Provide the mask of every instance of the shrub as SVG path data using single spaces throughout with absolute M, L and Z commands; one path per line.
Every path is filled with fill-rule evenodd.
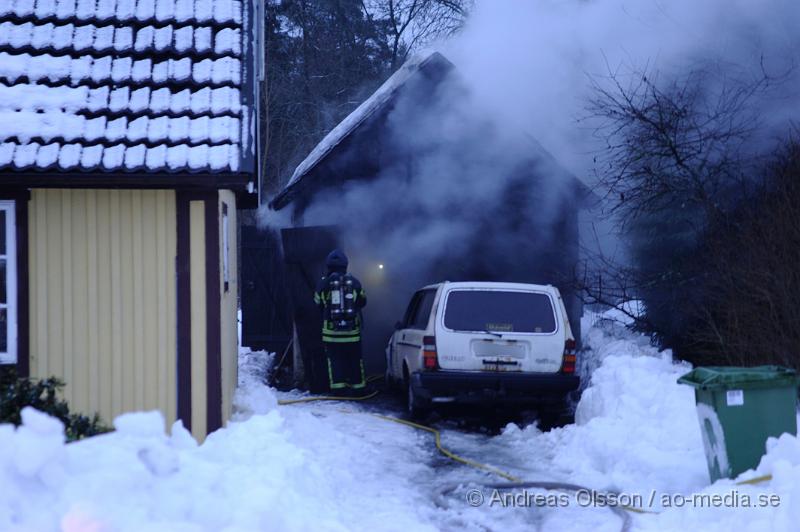
M 70 413 L 68 402 L 58 397 L 58 393 L 63 387 L 65 383 L 54 377 L 39 380 L 18 377 L 14 366 L 0 366 L 0 423 L 11 423 L 18 427 L 21 423 L 21 412 L 24 407 L 30 406 L 59 419 L 64 424 L 67 441 L 73 441 L 107 432 L 112 430 L 104 424 L 97 414 L 91 417 L 79 414 Z

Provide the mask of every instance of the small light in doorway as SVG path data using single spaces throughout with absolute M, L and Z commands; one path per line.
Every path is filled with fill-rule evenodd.
M 382 264 L 378 264 L 378 268 L 382 270 L 383 268 L 384 270 L 384 264 L 380 263 Z

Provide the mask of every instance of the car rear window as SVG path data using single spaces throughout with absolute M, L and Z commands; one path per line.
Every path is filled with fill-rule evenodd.
M 555 317 L 550 297 L 546 294 L 517 291 L 479 290 L 454 290 L 448 293 L 444 321 L 447 328 L 452 330 L 465 331 L 520 332 L 527 333 L 551 333 L 556 331 Z

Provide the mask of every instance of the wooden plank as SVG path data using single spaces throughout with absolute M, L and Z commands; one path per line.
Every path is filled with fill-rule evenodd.
M 186 429 L 191 431 L 193 427 L 192 418 L 192 398 L 193 394 L 191 372 L 192 363 L 191 290 L 191 258 L 190 253 L 191 231 L 191 214 L 189 197 L 184 193 L 178 193 L 176 197 L 176 298 L 177 319 L 176 336 L 177 360 L 177 376 L 176 413 Z
M 98 299 L 99 295 L 98 246 L 102 244 L 99 237 L 98 216 L 98 191 L 87 191 L 86 196 L 87 207 L 86 216 L 87 253 L 85 258 L 86 262 L 86 294 L 87 304 L 86 308 L 88 329 L 86 332 L 87 340 L 88 387 L 87 391 L 89 404 L 96 410 L 101 410 L 102 404 L 100 397 L 101 387 L 100 380 L 100 360 L 99 337 L 104 332 L 100 322 L 99 303 Z
M 121 194 L 113 190 L 110 194 L 110 211 L 111 263 L 111 299 L 112 333 L 111 337 L 113 346 L 112 353 L 112 412 L 122 411 L 125 400 L 125 393 L 123 385 L 123 376 L 125 369 L 123 346 L 124 338 L 124 301 L 122 277 L 122 248 L 121 241 L 123 237 L 122 226 L 122 201 Z
M 222 426 L 222 412 L 221 325 L 221 264 L 220 241 L 220 207 L 218 194 L 215 193 L 205 201 L 205 250 L 206 280 L 205 286 L 206 300 L 206 348 L 207 352 L 206 363 L 206 428 L 207 432 L 213 432 Z
M 61 199 L 59 191 L 46 191 L 46 199 L 44 209 L 48 212 L 47 237 L 45 250 L 39 260 L 44 261 L 47 291 L 46 309 L 47 313 L 48 349 L 43 355 L 47 359 L 43 376 L 50 374 L 66 377 L 65 372 L 63 322 L 62 317 L 64 310 L 62 305 L 61 274 L 61 269 L 45 267 L 56 257 L 61 257 L 62 253 L 61 247 L 62 237 L 61 231 L 62 211 Z
M 144 394 L 144 408 L 148 410 L 157 409 L 160 404 L 159 376 L 158 363 L 160 356 L 160 350 L 158 340 L 158 325 L 157 320 L 159 304 L 157 290 L 157 263 L 158 259 L 157 250 L 157 200 L 155 191 L 142 191 L 141 225 L 142 249 L 140 261 L 141 265 L 139 290 L 142 295 L 142 327 L 143 331 L 141 356 L 143 362 L 144 380 L 143 384 Z
M 192 301 L 191 302 L 191 371 L 192 393 L 192 432 L 197 439 L 201 441 L 205 438 L 206 432 L 207 415 L 206 402 L 207 387 L 206 374 L 207 355 L 206 316 L 206 262 L 205 201 L 190 201 L 190 280 Z
M 97 322 L 96 339 L 98 374 L 98 410 L 108 422 L 113 414 L 113 366 L 115 357 L 114 353 L 113 328 L 114 318 L 112 274 L 113 270 L 112 265 L 111 202 L 112 194 L 106 190 L 99 190 L 96 199 L 97 211 L 95 216 L 97 241 L 96 246 L 97 250 L 94 259 L 95 283 L 96 295 L 94 299 L 97 311 L 96 324 Z
M 121 347 L 123 400 L 121 408 L 125 410 L 135 409 L 138 405 L 136 389 L 138 382 L 138 376 L 136 370 L 136 335 L 134 311 L 136 303 L 135 289 L 133 285 L 133 207 L 133 195 L 127 192 L 121 193 L 120 208 L 120 273 L 120 295 L 119 308 L 121 312 L 121 322 L 122 338 Z
M 72 360 L 73 373 L 71 379 L 67 384 L 72 408 L 78 412 L 88 412 L 95 409 L 89 402 L 89 389 L 90 385 L 88 363 L 88 330 L 90 326 L 87 316 L 89 282 L 87 272 L 88 241 L 90 237 L 87 233 L 87 194 L 83 190 L 75 193 L 70 192 L 65 201 L 69 228 L 69 248 L 63 252 L 69 255 L 69 260 L 65 259 L 69 264 L 71 269 L 65 273 L 65 308 L 69 309 L 69 316 L 63 317 L 68 324 L 69 337 L 65 338 L 68 357 Z
M 60 257 L 61 265 L 61 275 L 57 276 L 57 280 L 61 294 L 59 307 L 62 322 L 61 335 L 63 363 L 63 370 L 61 374 L 66 382 L 65 395 L 68 400 L 73 400 L 71 393 L 75 370 L 75 362 L 72 350 L 70 348 L 73 344 L 73 320 L 71 304 L 73 285 L 72 281 L 73 275 L 72 252 L 73 245 L 72 230 L 72 211 L 71 207 L 72 195 L 71 191 L 65 190 L 54 191 L 58 196 L 61 208 L 61 239 L 57 242 L 51 242 L 50 253 L 56 252 L 53 258 Z

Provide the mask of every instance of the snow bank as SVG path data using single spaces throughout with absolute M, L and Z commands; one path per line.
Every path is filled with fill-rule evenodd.
M 277 408 L 278 393 L 266 386 L 263 379 L 275 360 L 272 354 L 240 352 L 239 388 L 235 400 L 236 420 L 198 444 L 178 422 L 167 433 L 163 417 L 157 412 L 128 414 L 115 419 L 116 432 L 65 445 L 61 423 L 29 408 L 24 411 L 22 427 L 0 426 L 0 530 L 123 530 L 190 531 L 201 530 L 323 530 L 475 530 L 496 529 L 619 530 L 620 519 L 605 508 L 472 508 L 456 497 L 443 509 L 433 503 L 443 483 L 475 480 L 495 482 L 499 479 L 451 462 L 436 453 L 429 434 L 375 418 L 368 412 L 377 407 L 350 403 L 310 403 Z M 739 481 L 770 473 L 774 479 L 763 484 L 738 486 L 731 479 L 709 484 L 692 390 L 675 382 L 690 366 L 673 362 L 669 352 L 658 352 L 642 335 L 635 335 L 604 315 L 587 324 L 584 341 L 596 370 L 578 406 L 576 424 L 542 434 L 535 425 L 521 428 L 511 424 L 497 437 L 443 429 L 443 443 L 454 451 L 532 480 L 562 481 L 644 497 L 644 507 L 660 514 L 633 515 L 633 530 L 794 530 L 800 518 L 800 442 L 789 434 L 767 442 L 768 452 L 757 469 L 743 474 Z M 753 505 L 763 497 L 777 496 L 780 504 L 763 508 L 743 507 L 745 495 Z M 698 496 L 727 498 L 728 505 L 700 508 Z
M 426 506 L 425 497 L 413 490 L 415 437 L 401 427 L 379 430 L 371 434 L 356 433 L 368 415 L 357 413 L 327 417 L 299 410 L 277 410 L 275 393 L 256 377 L 256 369 L 268 367 L 273 356 L 263 353 L 243 354 L 242 388 L 237 396 L 238 417 L 242 420 L 214 433 L 200 446 L 178 422 L 167 435 L 163 416 L 157 412 L 133 413 L 118 417 L 114 423 L 116 432 L 65 445 L 61 423 L 30 408 L 23 412 L 23 426 L 0 425 L 0 530 L 128 531 L 263 530 L 287 531 L 304 530 L 340 531 L 359 530 L 433 530 L 417 510 Z M 391 458 L 382 457 L 383 439 L 407 443 L 408 453 L 397 453 Z M 385 467 L 366 470 L 365 463 L 380 463 Z
M 643 496 L 644 509 L 663 513 L 656 515 L 634 515 L 634 530 L 795 530 L 800 516 L 800 443 L 796 437 L 787 434 L 767 442 L 767 453 L 757 470 L 743 473 L 738 481 L 768 474 L 775 475 L 771 482 L 748 486 L 737 486 L 733 480 L 721 480 L 710 486 L 692 388 L 676 383 L 677 379 L 691 369 L 690 364 L 673 362 L 670 351 L 659 352 L 645 336 L 627 331 L 620 325 L 629 321 L 623 313 L 612 311 L 592 316 L 584 325 L 584 340 L 592 359 L 588 365 L 596 367 L 577 407 L 575 424 L 542 434 L 535 425 L 522 429 L 511 424 L 500 437 L 509 445 L 535 459 L 547 456 L 549 473 L 556 479 L 603 490 Z M 704 503 L 703 494 L 728 495 L 728 503 L 743 505 L 742 495 L 747 494 L 752 501 L 778 493 L 781 502 L 778 507 L 752 508 L 696 508 Z M 584 527 L 592 522 L 581 522 Z
M 239 371 L 238 384 L 234 399 L 234 413 L 233 420 L 238 421 L 243 421 L 255 414 L 265 414 L 277 407 L 277 400 L 273 391 L 266 384 L 275 360 L 275 353 L 268 353 L 264 351 L 251 352 L 248 348 L 241 348 L 239 354 Z

